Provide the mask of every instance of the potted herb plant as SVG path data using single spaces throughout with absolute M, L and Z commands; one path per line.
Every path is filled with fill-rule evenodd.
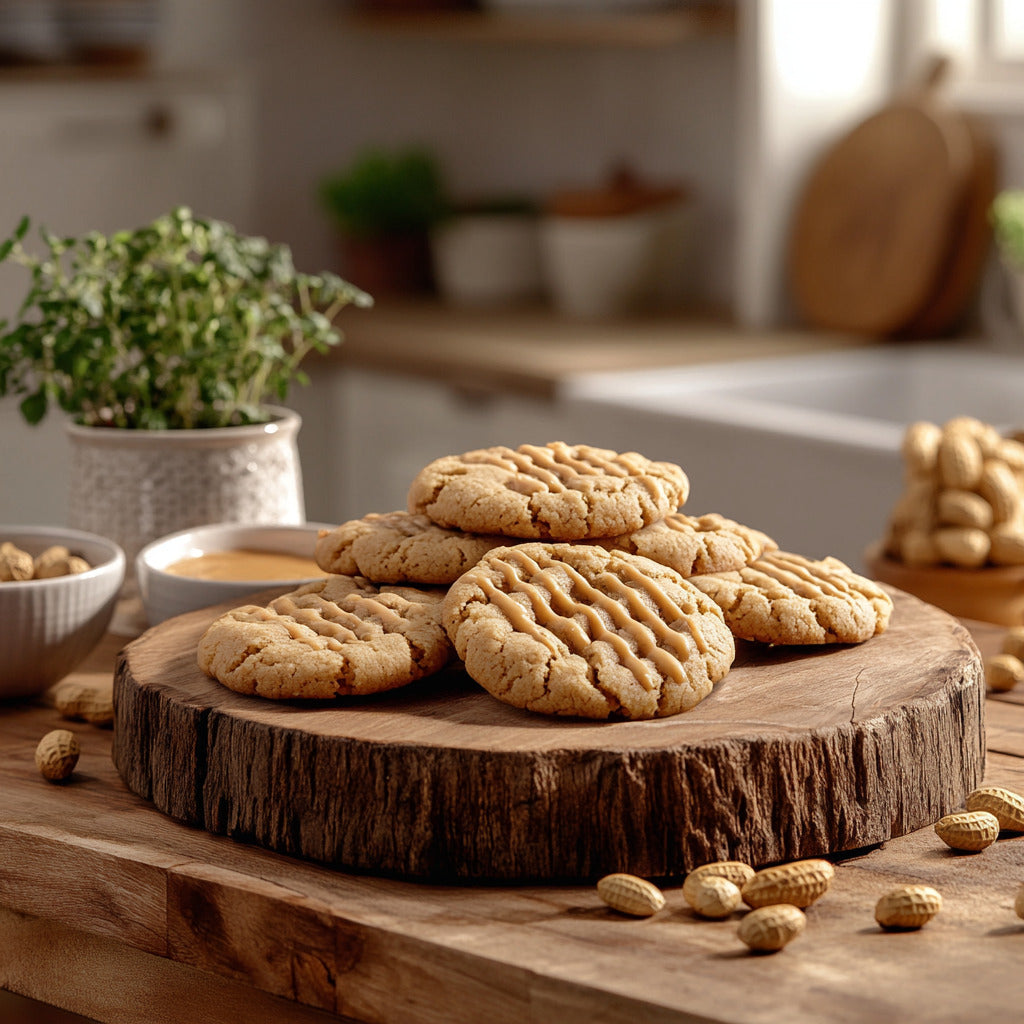
M 0 246 L 0 262 L 12 261 L 29 271 L 29 287 L 13 323 L 0 320 L 0 396 L 18 396 L 23 418 L 36 424 L 54 407 L 64 411 L 73 448 L 70 526 L 109 536 L 123 545 L 131 565 L 138 550 L 154 537 L 205 522 L 301 522 L 304 512 L 296 439 L 301 420 L 293 411 L 267 403 L 285 399 L 290 384 L 307 380 L 299 365 L 309 352 L 327 350 L 342 339 L 332 320 L 345 305 L 370 306 L 370 296 L 333 274 L 308 275 L 295 269 L 289 247 L 240 234 L 223 221 L 199 219 L 183 206 L 139 229 L 65 239 L 40 229 L 41 252 L 31 252 L 24 243 L 31 224 L 26 217 Z
M 403 150 L 365 149 L 344 169 L 325 178 L 318 187 L 320 200 L 338 231 L 344 275 L 375 294 L 413 293 L 429 289 L 433 284 L 429 243 L 429 229 L 446 214 L 448 207 L 439 170 L 430 152 L 413 146 Z

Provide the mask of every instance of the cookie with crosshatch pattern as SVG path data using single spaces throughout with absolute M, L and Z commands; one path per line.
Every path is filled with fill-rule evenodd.
M 437 585 L 451 583 L 492 548 L 506 544 L 508 539 L 499 536 L 470 534 L 463 531 L 444 529 L 424 515 L 398 511 L 371 514 L 344 523 L 332 530 L 321 530 L 315 546 L 315 560 L 325 572 L 359 575 L 377 582 L 389 583 L 410 582 Z
M 252 604 L 233 609 L 215 620 L 200 639 L 197 655 L 199 668 L 233 691 L 275 699 L 328 699 L 341 696 L 372 694 L 400 687 L 439 670 L 452 658 L 452 649 L 439 618 L 444 590 L 378 585 L 360 577 L 336 575 L 304 585 L 262 606 Z
M 777 543 L 764 533 L 715 513 L 698 516 L 690 516 L 675 511 L 659 521 L 630 534 L 598 542 L 607 547 L 639 554 L 674 569 L 685 577 L 702 574 L 736 570 L 752 562 L 766 552 L 777 549 Z
M 772 551 L 737 571 L 692 576 L 689 581 L 719 605 L 732 632 L 738 638 L 770 644 L 790 645 L 862 642 L 886 630 L 893 607 L 892 599 L 877 583 L 856 573 L 842 561 L 834 557 L 817 560 L 789 552 Z
M 547 714 L 602 719 L 610 718 L 647 719 L 676 714 L 696 706 L 728 672 L 735 655 L 734 639 L 717 606 L 672 569 L 639 556 L 590 544 L 525 543 L 493 550 L 451 586 L 441 608 L 443 623 L 468 674 L 492 695 L 513 706 Z
M 498 446 L 435 459 L 418 473 L 409 490 L 408 511 L 425 514 L 439 526 L 481 534 L 498 534 L 513 538 L 564 541 L 614 537 L 643 528 L 682 506 L 689 493 L 689 480 L 679 465 L 651 460 L 635 452 L 619 453 L 605 449 L 556 441 L 545 445 L 524 444 L 515 449 Z

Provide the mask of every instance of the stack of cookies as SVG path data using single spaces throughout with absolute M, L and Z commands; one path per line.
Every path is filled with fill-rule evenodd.
M 432 674 L 457 657 L 474 680 L 501 701 L 536 712 L 596 719 L 662 717 L 691 709 L 729 672 L 737 639 L 773 644 L 857 643 L 885 630 L 893 603 L 882 589 L 833 558 L 817 561 L 784 552 L 765 534 L 716 514 L 693 517 L 682 513 L 690 483 L 680 466 L 584 445 L 553 444 L 494 447 L 438 459 L 422 469 L 411 484 L 407 511 L 371 514 L 320 534 L 315 555 L 328 576 L 262 606 L 248 605 L 223 615 L 208 628 L 199 645 L 199 665 L 232 690 L 274 698 L 322 698 L 383 692 Z

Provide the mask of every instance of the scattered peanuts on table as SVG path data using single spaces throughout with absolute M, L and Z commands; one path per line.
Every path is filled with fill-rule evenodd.
M 60 729 L 49 732 L 42 737 L 35 751 L 36 766 L 44 778 L 52 782 L 64 781 L 72 774 L 79 760 L 80 750 L 77 739 L 72 731 Z
M 745 911 L 737 929 L 737 938 L 754 953 L 778 952 L 805 931 L 808 921 L 805 910 L 827 893 L 837 872 L 831 862 L 823 859 L 807 859 L 769 866 L 759 871 L 741 861 L 715 861 L 696 866 L 684 878 L 680 893 L 697 918 L 722 921 L 737 911 Z M 935 834 L 953 851 L 979 853 L 998 840 L 1002 831 L 1024 833 L 1024 796 L 1004 787 L 989 786 L 976 788 L 965 799 L 965 810 L 946 815 L 934 824 Z M 881 893 L 874 906 L 874 920 L 884 932 L 917 932 L 940 913 L 944 904 L 943 895 L 932 886 L 909 882 Z M 635 917 L 653 917 L 667 906 L 666 894 L 652 882 L 634 875 L 618 873 L 606 876 L 597 883 L 597 891 L 607 906 Z M 1014 895 L 1014 912 L 1024 920 L 1024 883 Z

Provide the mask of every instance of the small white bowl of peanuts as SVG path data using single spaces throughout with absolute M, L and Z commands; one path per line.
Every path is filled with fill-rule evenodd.
M 54 526 L 0 525 L 0 651 L 0 701 L 36 696 L 71 672 L 97 644 L 109 625 L 125 575 L 125 553 L 115 542 L 95 534 Z

